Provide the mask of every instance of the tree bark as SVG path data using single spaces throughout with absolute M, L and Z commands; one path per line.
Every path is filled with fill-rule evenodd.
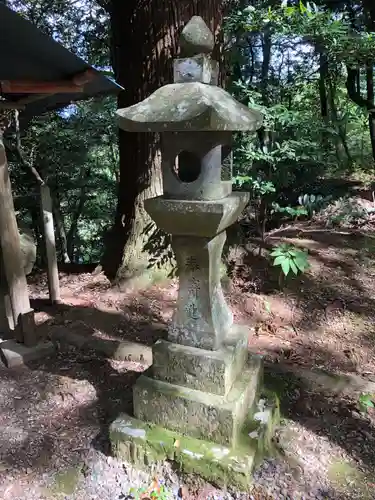
M 336 154 L 339 164 L 343 163 L 346 167 L 352 164 L 352 159 L 347 141 L 346 131 L 346 127 L 340 121 L 337 109 L 336 102 L 336 88 L 335 83 L 330 76 L 328 80 L 329 96 L 329 102 L 331 121 L 333 128 L 337 131 L 337 135 L 335 138 Z
M 361 90 L 359 84 L 359 69 L 355 68 L 347 68 L 347 78 L 346 85 L 349 98 L 359 106 L 367 110 L 369 114 L 369 130 L 372 147 L 373 158 L 375 163 L 375 113 L 374 94 L 373 71 L 371 64 L 368 64 L 366 70 L 367 95 L 365 99 L 361 94 Z
M 371 63 L 367 65 L 366 75 L 367 93 L 367 100 L 372 104 L 368 119 L 369 123 L 369 128 L 370 138 L 372 149 L 372 154 L 375 163 L 375 120 L 374 97 L 374 77 L 373 64 Z
M 81 173 L 81 189 L 79 199 L 75 208 L 72 215 L 71 225 L 67 234 L 67 252 L 71 262 L 75 262 L 76 258 L 75 253 L 75 244 L 77 236 L 78 227 L 78 223 L 83 211 L 85 203 L 87 199 L 88 190 L 87 183 L 90 177 L 91 173 L 91 168 L 86 169 L 84 166 Z
M 117 81 L 126 89 L 120 93 L 118 102 L 119 108 L 130 106 L 146 98 L 159 87 L 172 82 L 172 67 L 173 59 L 178 53 L 178 42 L 181 29 L 193 15 L 201 15 L 215 33 L 221 23 L 225 1 L 221 0 L 170 0 L 112 0 L 107 7 L 110 15 L 112 36 L 112 61 Z M 102 262 L 103 268 L 108 277 L 112 279 L 116 277 L 120 281 L 139 275 L 147 268 L 148 257 L 144 249 L 147 238 L 145 228 L 151 221 L 143 208 L 144 199 L 161 194 L 162 190 L 158 138 L 155 134 L 136 134 L 119 131 L 120 173 L 117 210 L 114 226 L 105 239 L 105 250 Z

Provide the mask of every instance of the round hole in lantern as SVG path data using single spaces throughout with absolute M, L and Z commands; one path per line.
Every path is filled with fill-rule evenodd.
M 176 156 L 174 165 L 173 170 L 177 177 L 180 181 L 185 183 L 189 183 L 193 182 L 197 180 L 201 172 L 201 159 L 193 153 L 186 151 L 182 151 Z

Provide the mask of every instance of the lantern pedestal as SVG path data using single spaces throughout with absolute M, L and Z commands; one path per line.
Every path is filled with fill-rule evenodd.
M 235 326 L 220 349 L 211 351 L 159 340 L 153 347 L 153 366 L 138 379 L 133 389 L 134 413 L 136 418 L 123 414 L 110 425 L 110 438 L 114 454 L 118 457 L 139 467 L 157 466 L 165 460 L 174 460 L 184 472 L 198 474 L 209 481 L 224 487 L 235 487 L 245 491 L 251 482 L 253 468 L 270 448 L 274 427 L 279 417 L 278 402 L 274 396 L 262 393 L 262 361 L 260 357 L 248 355 L 247 346 L 248 332 L 246 328 Z

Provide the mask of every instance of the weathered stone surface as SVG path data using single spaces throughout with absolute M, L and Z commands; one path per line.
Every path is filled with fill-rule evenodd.
M 30 274 L 34 266 L 36 259 L 36 243 L 32 231 L 25 228 L 19 229 L 20 237 L 20 243 L 23 261 L 23 270 L 26 275 Z M 6 279 L 5 274 L 3 268 L 2 255 L 0 246 L 0 281 L 1 285 L 0 288 L 4 290 L 4 283 L 6 283 Z
M 220 349 L 216 351 L 205 350 L 181 345 L 160 340 L 153 345 L 153 358 L 152 373 L 154 378 L 166 382 L 177 385 L 182 385 L 193 389 L 223 396 L 228 394 L 238 374 L 242 372 L 248 356 L 248 342 L 249 332 L 247 328 L 234 326 L 231 335 L 227 338 Z
M 191 56 L 202 53 L 211 53 L 215 44 L 214 36 L 203 19 L 199 16 L 193 16 L 182 31 L 180 38 L 180 46 L 182 54 L 187 56 Z
M 199 136 L 200 140 L 196 141 L 196 133 L 184 132 L 186 133 L 164 133 L 162 139 L 162 166 L 164 197 L 170 199 L 210 201 L 223 199 L 232 193 L 232 177 L 223 182 L 221 175 L 223 156 L 223 148 L 231 145 L 231 134 L 226 132 L 202 132 Z
M 8 293 L 7 279 L 5 274 L 4 265 L 2 261 L 1 246 L 0 247 L 0 333 L 7 333 L 14 328 L 13 314 Z M 20 243 L 23 262 L 23 270 L 26 275 L 31 273 L 36 259 L 36 243 L 32 231 L 23 227 L 19 229 L 20 237 Z M 31 345 L 34 328 L 33 327 L 33 319 L 26 315 L 26 317 L 21 319 L 27 331 L 32 332 L 28 339 Z M 28 318 L 31 320 L 29 326 L 27 323 Z
M 154 221 L 163 231 L 177 235 L 204 237 L 213 237 L 224 230 L 229 226 L 233 224 L 247 204 L 249 199 L 249 194 L 244 192 L 235 192 L 225 198 L 208 202 L 204 201 L 184 200 L 177 200 L 166 198 L 162 196 L 145 200 L 145 208 Z
M 193 81 L 199 82 L 207 84 L 211 84 L 213 79 L 215 79 L 217 74 L 217 69 L 218 63 L 214 61 L 208 56 L 203 54 L 192 57 L 179 59 L 174 60 L 174 83 L 192 82 Z
M 242 376 L 238 378 L 226 397 L 195 390 L 142 376 L 138 379 L 133 389 L 134 412 L 136 417 L 142 420 L 153 423 L 195 438 L 211 440 L 224 445 L 235 446 L 237 442 L 248 409 L 255 404 L 261 379 L 261 361 L 257 358 L 244 370 Z
M 20 240 L 21 250 L 23 258 L 23 265 L 24 271 L 26 275 L 30 274 L 34 266 L 36 260 L 37 252 L 37 248 L 35 239 L 33 234 L 31 230 L 21 227 L 19 231 L 20 231 Z
M 154 426 L 126 415 L 119 416 L 110 427 L 110 439 L 114 455 L 118 458 L 142 468 L 154 467 L 166 460 L 173 460 L 180 469 L 187 473 L 194 473 L 213 483 L 225 488 L 229 487 L 236 488 L 241 491 L 246 491 L 250 485 L 252 480 L 251 476 L 254 467 L 264 455 L 271 450 L 271 437 L 275 426 L 279 419 L 278 402 L 272 399 L 268 401 L 262 400 L 257 412 L 265 417 L 254 421 L 250 413 L 242 429 L 240 442 L 238 446 L 233 448 L 204 440 L 198 440 L 158 426 Z
M 174 250 L 179 271 L 179 288 L 176 307 L 172 320 L 168 328 L 168 339 L 172 342 L 199 348 L 213 350 L 219 349 L 232 328 L 233 322 L 233 315 L 225 300 L 222 288 L 220 267 L 222 251 L 226 237 L 225 231 L 212 239 L 180 236 L 173 237 L 172 244 Z
M 31 361 L 45 357 L 54 353 L 55 349 L 54 345 L 50 342 L 42 342 L 30 347 L 12 340 L 7 340 L 7 341 L 0 343 L 0 354 L 3 361 L 7 367 L 12 367 L 21 366 L 26 363 Z
M 260 128 L 263 122 L 263 116 L 257 110 L 252 110 L 237 101 L 222 88 L 198 82 L 181 83 L 169 84 L 157 90 L 142 102 L 117 111 L 117 121 L 120 128 L 127 131 L 136 132 L 171 132 L 194 131 L 244 131 L 253 132 Z

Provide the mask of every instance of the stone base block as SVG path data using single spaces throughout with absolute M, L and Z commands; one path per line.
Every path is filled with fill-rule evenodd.
M 143 421 L 150 422 L 198 439 L 208 439 L 224 445 L 235 446 L 238 441 L 239 435 L 248 409 L 253 407 L 258 397 L 262 374 L 262 361 L 260 357 L 253 356 L 243 372 L 237 379 L 227 396 L 221 396 L 153 379 L 142 375 L 137 381 L 133 389 L 134 412 L 136 417 Z
M 241 438 L 237 447 L 230 447 L 204 440 L 195 439 L 166 429 L 162 427 L 148 424 L 124 414 L 115 420 L 110 427 L 110 438 L 113 452 L 116 457 L 141 468 L 147 467 L 152 468 L 158 467 L 166 460 L 173 460 L 182 471 L 199 475 L 208 481 L 221 487 L 235 488 L 241 491 L 246 491 L 251 483 L 254 466 L 260 462 L 264 455 L 270 451 L 273 432 L 279 418 L 278 401 L 273 397 L 266 400 L 261 398 L 255 411 L 250 411 L 241 432 Z
M 55 349 L 54 345 L 50 342 L 41 342 L 31 347 L 26 346 L 13 340 L 8 340 L 0 344 L 0 355 L 5 365 L 10 368 L 23 365 L 25 363 L 39 359 L 54 353 Z
M 154 378 L 171 384 L 180 385 L 193 389 L 214 394 L 225 396 L 229 393 L 238 375 L 243 369 L 248 356 L 248 351 L 247 347 L 249 334 L 248 328 L 240 326 L 233 326 L 231 334 L 227 338 L 222 348 L 215 351 L 206 350 L 160 340 L 153 345 L 153 358 L 152 373 Z

